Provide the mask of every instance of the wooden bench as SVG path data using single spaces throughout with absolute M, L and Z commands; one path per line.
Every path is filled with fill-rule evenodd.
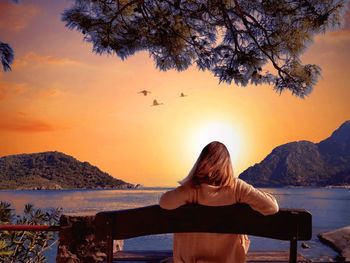
M 236 204 L 227 206 L 214 207 L 199 205 L 186 205 L 173 210 L 165 210 L 156 205 L 145 207 L 126 210 L 103 212 L 98 213 L 95 218 L 95 223 L 99 230 L 96 234 L 96 239 L 107 241 L 107 263 L 113 262 L 113 256 L 117 257 L 119 253 L 126 255 L 126 252 L 117 252 L 117 254 L 113 255 L 113 240 L 122 240 L 141 236 L 157 234 L 187 232 L 230 233 L 245 234 L 282 240 L 290 241 L 289 262 L 297 262 L 297 240 L 310 240 L 312 235 L 312 217 L 310 213 L 304 210 L 296 209 L 281 209 L 278 213 L 268 216 L 264 216 L 247 205 L 243 204 Z

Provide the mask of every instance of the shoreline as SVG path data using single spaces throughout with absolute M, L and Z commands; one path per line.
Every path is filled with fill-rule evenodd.
M 34 187 L 30 188 L 20 188 L 4 189 L 0 188 L 0 191 L 60 191 L 83 190 L 127 190 L 144 189 L 145 187 L 139 184 L 134 184 L 136 185 L 124 185 L 120 187 L 106 187 L 86 188 L 44 188 L 38 188 Z
M 342 261 L 346 261 L 346 262 L 350 261 L 350 225 L 345 227 L 335 229 L 327 232 L 319 233 L 317 236 L 321 242 L 322 243 L 334 249 L 339 255 L 339 259 Z
M 97 190 L 95 191 L 112 190 L 146 190 L 155 189 L 153 190 L 160 189 L 171 189 L 176 188 L 176 186 L 172 187 L 166 186 L 167 187 L 157 186 L 145 186 L 138 184 L 132 186 L 114 187 L 108 187 L 102 188 L 104 187 L 88 188 L 26 188 L 4 189 L 0 189 L 0 191 L 74 191 L 74 190 L 78 191 L 83 190 L 81 191 Z M 350 185 L 331 185 L 327 186 L 256 186 L 256 188 L 271 189 L 350 189 Z

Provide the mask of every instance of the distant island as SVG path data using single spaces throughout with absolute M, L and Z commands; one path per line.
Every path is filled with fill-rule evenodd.
M 134 185 L 115 178 L 103 171 L 87 162 L 81 162 L 73 157 L 60 152 L 53 151 L 49 152 L 26 154 L 22 154 L 5 156 L 0 158 L 0 189 L 102 189 L 113 188 L 122 189 L 137 188 L 141 185 Z
M 350 186 L 350 121 L 346 121 L 328 138 L 318 143 L 314 143 L 309 141 L 300 141 L 288 143 L 277 147 L 261 162 L 249 168 L 240 174 L 240 178 L 258 187 L 272 187 L 295 186 Z

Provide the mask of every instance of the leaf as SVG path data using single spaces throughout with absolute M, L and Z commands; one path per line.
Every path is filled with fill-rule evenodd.
M 8 247 L 8 246 L 6 242 L 2 240 L 0 240 L 0 250 L 1 250 Z
M 14 254 L 14 251 L 0 251 L 0 260 L 2 256 L 3 257 L 8 256 L 6 257 L 11 256 Z
M 6 71 L 11 71 L 11 64 L 13 63 L 14 57 L 14 52 L 12 48 L 6 43 L 4 43 L 0 41 L 0 60 L 3 67 L 3 69 L 6 73 Z
M 28 204 L 25 205 L 24 212 L 26 215 L 31 213 L 33 210 L 33 204 L 28 203 Z
M 19 231 L 4 231 L 0 233 L 0 262 L 45 262 L 45 256 L 41 254 L 55 241 L 53 233 L 49 232 Z M 57 224 L 62 209 L 52 209 L 48 211 L 44 211 L 41 209 L 35 209 L 32 204 L 26 204 L 24 210 L 24 216 L 16 216 L 16 224 L 27 224 L 32 225 L 39 224 L 44 225 Z M 0 207 L 5 211 L 13 211 L 10 208 L 11 204 L 4 202 L 0 202 Z M 2 261 L 3 257 L 7 260 Z
M 13 212 L 13 209 L 11 208 L 11 204 L 7 202 L 1 201 L 0 204 L 0 223 L 11 223 L 12 221 L 14 216 L 12 212 Z

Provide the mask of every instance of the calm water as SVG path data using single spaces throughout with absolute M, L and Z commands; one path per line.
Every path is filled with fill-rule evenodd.
M 65 213 L 73 213 L 92 214 L 98 211 L 109 210 L 125 209 L 144 206 L 148 205 L 157 204 L 160 196 L 167 189 L 161 188 L 148 188 L 140 190 L 52 190 L 30 191 L 0 191 L 0 201 L 10 201 L 19 214 L 26 203 L 32 203 L 38 208 L 62 207 Z M 322 261 L 330 257 L 334 258 L 337 254 L 333 250 L 322 244 L 318 241 L 317 234 L 326 231 L 350 225 L 350 189 L 301 188 L 270 188 L 265 190 L 275 195 L 281 208 L 303 208 L 311 212 L 313 216 L 313 236 L 312 240 L 307 242 L 312 248 L 306 250 L 299 248 L 299 252 L 310 259 Z M 150 249 L 155 250 L 172 249 L 172 235 L 163 235 L 149 236 L 131 239 L 125 241 L 124 246 L 125 250 L 145 250 Z M 251 246 L 251 250 L 285 250 L 289 248 L 289 242 L 261 238 L 251 237 L 252 242 Z M 55 250 L 50 252 L 50 262 L 54 262 L 54 258 Z

